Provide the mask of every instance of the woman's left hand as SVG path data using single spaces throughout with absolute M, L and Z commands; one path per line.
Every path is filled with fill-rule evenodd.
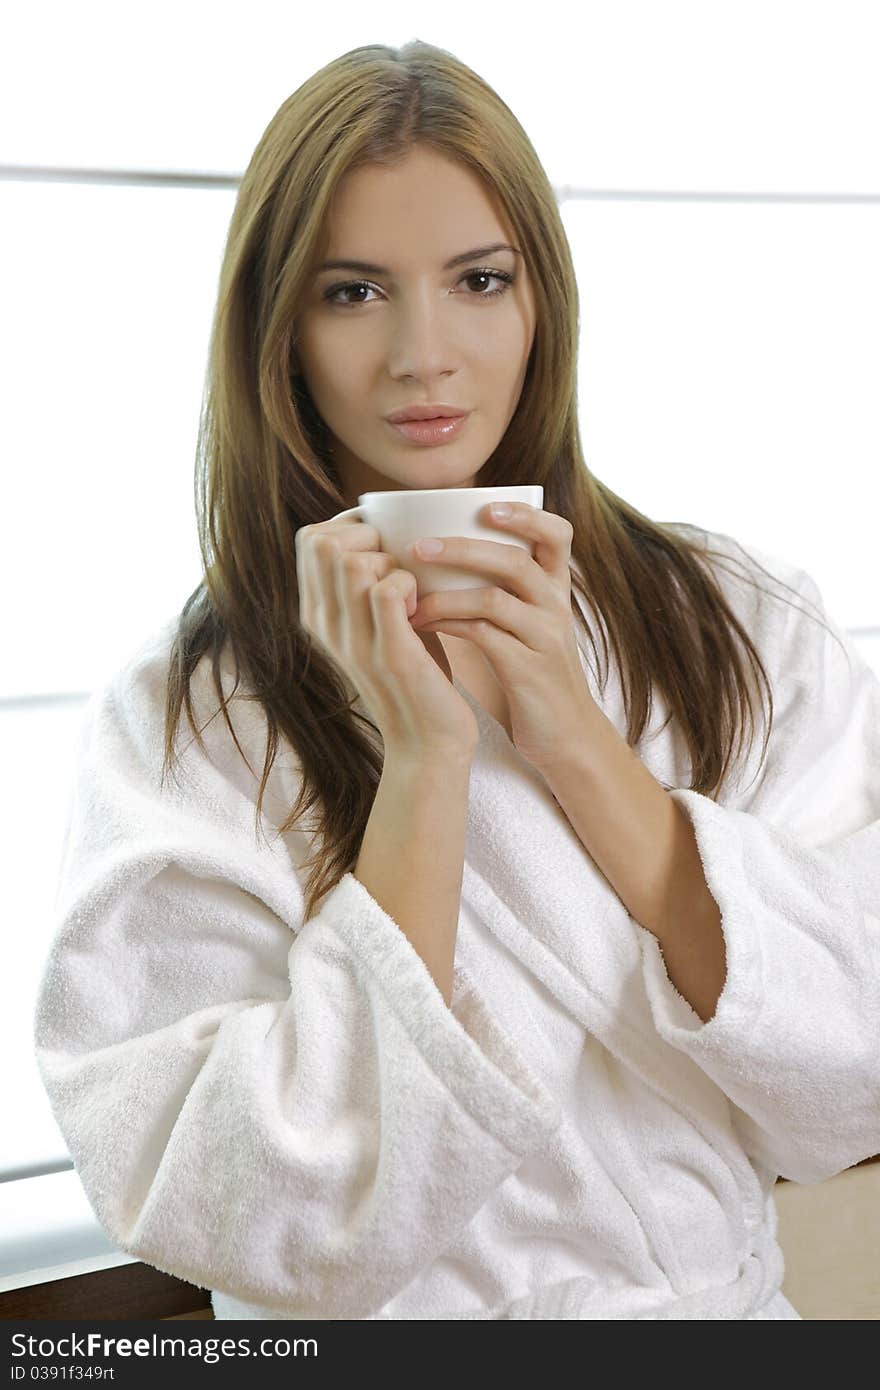
M 564 759 L 578 736 L 582 737 L 585 714 L 596 707 L 582 668 L 571 605 L 570 553 L 573 528 L 564 517 L 524 503 L 512 503 L 509 518 L 495 517 L 488 505 L 480 512 L 480 520 L 534 542 L 535 556 L 519 546 L 457 537 L 443 537 L 443 550 L 436 556 L 421 555 L 416 541 L 410 551 L 420 563 L 447 563 L 498 578 L 504 586 L 449 590 L 425 595 L 410 621 L 416 631 L 441 631 L 477 644 L 503 688 L 508 701 L 512 738 L 519 753 L 539 771 Z

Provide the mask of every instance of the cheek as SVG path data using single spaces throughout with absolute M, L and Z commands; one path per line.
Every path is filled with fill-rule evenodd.
M 489 330 L 475 330 L 471 344 L 471 348 L 484 374 L 493 379 L 500 385 L 509 383 L 523 371 L 528 360 L 531 342 L 520 312 L 514 308 L 509 311 L 504 309 L 496 311 L 489 309 L 483 311 L 486 317 L 491 317 L 497 311 L 497 318 Z
M 495 353 L 482 356 L 480 379 L 498 415 L 506 424 L 519 399 L 528 363 L 528 353 L 514 349 L 508 339 Z
M 342 345 L 327 340 L 326 336 L 316 337 L 312 342 L 307 367 L 307 381 L 315 403 L 336 404 L 337 408 L 342 400 L 355 394 L 357 390 L 357 372 L 351 360 L 351 354 L 345 352 Z
M 326 334 L 321 343 L 317 361 L 317 370 L 326 389 L 345 396 L 354 402 L 365 393 L 381 359 L 375 345 L 368 341 L 366 336 L 349 331 L 348 333 Z

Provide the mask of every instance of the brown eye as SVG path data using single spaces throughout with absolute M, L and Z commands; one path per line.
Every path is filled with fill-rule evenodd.
M 466 297 L 476 299 L 491 299 L 505 294 L 514 281 L 514 277 L 511 273 L 493 270 L 489 268 L 480 268 L 467 271 L 462 275 L 459 282 L 478 279 L 494 279 L 501 282 L 497 288 L 482 292 L 474 293 Z M 370 300 L 348 301 L 337 297 L 356 290 L 378 290 L 377 286 L 365 281 L 354 281 L 331 287 L 324 293 L 323 300 L 344 308 L 354 308 Z

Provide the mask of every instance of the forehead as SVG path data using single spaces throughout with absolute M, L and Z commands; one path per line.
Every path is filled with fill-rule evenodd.
M 435 151 L 417 150 L 393 165 L 368 164 L 347 172 L 335 191 L 327 222 L 325 259 L 350 254 L 401 270 L 428 260 L 442 266 L 453 253 L 498 242 L 515 242 L 511 228 L 495 196 L 474 170 Z

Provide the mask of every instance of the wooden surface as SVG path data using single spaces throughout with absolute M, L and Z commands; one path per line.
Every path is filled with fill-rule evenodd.
M 204 1309 L 210 1305 L 210 1293 L 143 1263 L 130 1263 L 77 1276 L 0 1292 L 0 1319 L 28 1320 L 33 1319 L 110 1320 L 140 1318 L 159 1320 Z

